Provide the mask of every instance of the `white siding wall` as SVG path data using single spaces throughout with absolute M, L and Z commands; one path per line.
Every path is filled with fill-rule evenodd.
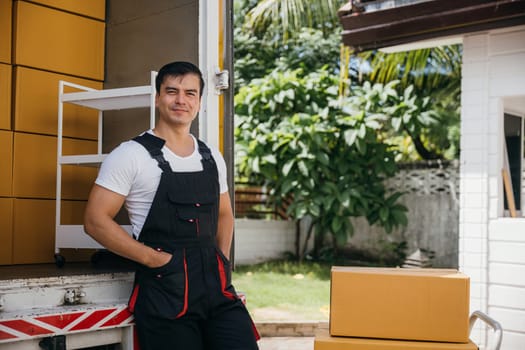
M 234 243 L 235 251 L 235 263 L 240 265 L 247 264 L 251 264 L 273 259 L 282 258 L 285 252 L 295 252 L 295 226 L 294 221 L 273 221 L 265 220 L 235 219 L 235 239 Z
M 504 98 L 522 96 L 525 100 L 525 27 L 516 27 L 469 35 L 464 38 L 464 45 L 462 90 L 460 196 L 459 269 L 471 277 L 471 311 L 482 310 L 500 322 L 504 329 L 502 350 L 525 350 L 525 219 L 503 219 L 503 192 L 501 176 L 503 145 L 503 126 Z M 472 333 L 472 338 L 482 346 L 486 343 L 487 332 L 479 325 Z

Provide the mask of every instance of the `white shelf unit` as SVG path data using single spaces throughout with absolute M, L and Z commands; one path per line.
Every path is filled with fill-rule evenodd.
M 99 90 L 64 81 L 59 82 L 58 121 L 57 144 L 56 219 L 55 244 L 55 258 L 57 265 L 63 264 L 63 259 L 59 256 L 61 248 L 85 248 L 104 249 L 101 245 L 85 233 L 82 225 L 67 225 L 61 224 L 62 177 L 62 165 L 72 165 L 94 167 L 99 167 L 106 156 L 102 151 L 103 111 L 150 107 L 150 129 L 155 127 L 155 79 L 157 72 L 151 71 L 150 85 L 122 88 Z M 64 103 L 74 104 L 98 110 L 97 154 L 75 155 L 64 156 L 62 152 L 64 111 Z M 66 86 L 80 91 L 65 93 Z M 124 229 L 131 235 L 131 226 L 123 225 Z M 62 261 L 56 260 L 60 257 Z

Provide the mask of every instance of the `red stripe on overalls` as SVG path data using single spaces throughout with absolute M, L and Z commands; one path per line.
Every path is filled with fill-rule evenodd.
M 134 287 L 132 294 L 128 303 L 128 309 L 132 314 L 134 311 L 136 302 L 138 294 L 139 289 L 139 285 L 137 283 Z
M 178 318 L 182 316 L 187 312 L 188 306 L 188 279 L 187 264 L 186 255 L 186 251 L 184 248 L 183 255 L 183 260 L 184 272 L 185 280 L 184 299 L 184 303 L 183 308 L 180 313 L 175 317 Z
M 224 264 L 222 260 L 219 255 L 220 254 L 216 254 L 217 259 L 221 285 L 222 293 L 225 296 L 230 299 L 236 299 L 240 298 L 236 295 L 226 290 L 226 284 L 227 280 L 226 275 Z M 261 337 L 252 319 L 251 321 L 252 331 L 253 331 L 255 338 L 257 341 L 261 339 Z
M 215 254 L 218 262 L 218 268 L 220 277 L 221 289 L 223 295 L 232 300 L 237 299 L 237 296 L 230 292 L 226 290 L 226 284 L 227 280 L 226 275 L 224 264 L 219 254 Z

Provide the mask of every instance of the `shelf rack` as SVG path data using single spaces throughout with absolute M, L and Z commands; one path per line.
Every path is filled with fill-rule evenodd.
M 152 70 L 150 78 L 150 85 L 100 90 L 95 89 L 64 81 L 59 81 L 58 121 L 57 144 L 56 212 L 55 251 L 55 261 L 58 266 L 64 265 L 65 260 L 60 254 L 60 248 L 81 248 L 104 249 L 101 245 L 84 232 L 83 225 L 67 225 L 61 224 L 62 171 L 62 165 L 72 165 L 94 167 L 99 167 L 106 156 L 102 151 L 103 111 L 150 107 L 150 129 L 155 127 L 155 78 L 157 73 Z M 67 103 L 90 108 L 98 111 L 97 150 L 97 154 L 81 155 L 63 155 L 62 144 L 63 138 L 64 104 Z M 66 86 L 81 91 L 65 92 Z M 131 235 L 131 226 L 123 225 L 124 229 Z

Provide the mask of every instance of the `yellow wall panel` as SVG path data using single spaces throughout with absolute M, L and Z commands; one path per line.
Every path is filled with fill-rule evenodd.
M 61 80 L 100 90 L 103 86 L 101 82 L 77 78 L 59 74 L 21 67 L 17 67 L 15 71 L 16 81 L 14 108 L 14 130 L 44 134 L 57 135 L 58 119 L 58 97 L 59 81 Z M 95 110 L 70 104 L 64 104 L 63 135 L 78 138 L 97 139 L 98 114 Z M 75 91 L 68 87 L 64 92 Z
M 13 174 L 13 197 L 36 198 L 46 198 L 51 199 L 55 198 L 56 184 L 56 163 L 57 141 L 56 137 L 20 133 L 14 132 L 14 139 Z
M 98 168 L 78 166 L 68 165 L 64 165 L 62 168 L 62 199 L 70 199 L 87 200 L 89 193 L 98 173 Z M 63 155 L 70 155 L 93 154 L 97 152 L 97 146 L 96 142 L 92 141 L 69 139 L 65 139 L 63 143 Z
M 14 34 L 14 63 L 21 65 L 88 78 L 100 80 L 104 80 L 104 55 L 105 23 L 100 21 L 21 1 L 17 1 L 16 6 L 16 30 Z
M 0 196 L 4 196 L 9 197 L 12 193 L 12 182 L 13 160 L 13 132 L 3 131 L 0 130 Z
M 105 19 L 105 0 L 74 1 L 68 0 L 30 0 L 30 2 L 38 3 L 52 7 L 83 15 L 92 17 L 103 20 Z
M 11 65 L 0 64 L 0 129 L 10 130 L 11 128 Z
M 12 17 L 11 19 L 12 11 L 12 0 L 0 0 L 0 62 L 11 63 L 11 49 Z
M 0 198 L 0 240 L 3 244 L 0 244 L 0 265 L 8 264 L 12 263 L 13 230 L 13 199 L 9 198 Z
M 14 206 L 13 235 L 13 264 L 20 264 L 45 263 L 50 263 L 54 261 L 55 231 L 55 200 L 14 199 Z

